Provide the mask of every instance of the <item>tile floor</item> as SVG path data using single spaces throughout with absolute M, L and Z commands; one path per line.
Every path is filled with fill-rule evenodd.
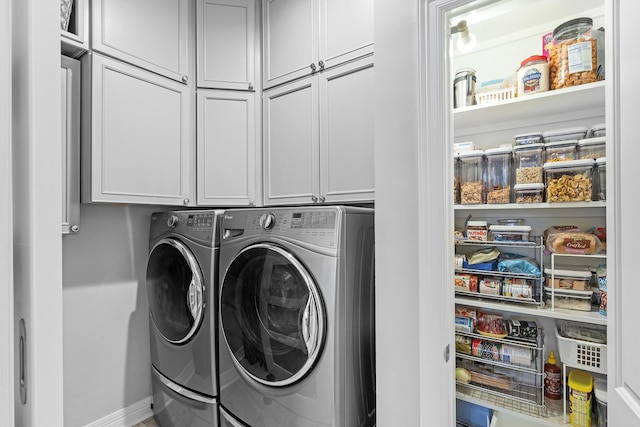
M 147 419 L 131 427 L 158 427 L 158 425 L 153 417 L 151 417 Z

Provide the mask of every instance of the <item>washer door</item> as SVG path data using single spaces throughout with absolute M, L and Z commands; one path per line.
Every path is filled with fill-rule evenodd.
M 287 386 L 303 378 L 312 368 L 320 354 L 325 332 L 325 310 L 318 288 L 311 276 L 301 263 L 291 254 L 279 246 L 263 243 L 250 246 L 242 250 L 229 265 L 222 284 L 220 299 L 220 311 L 222 332 L 234 361 L 241 371 L 254 380 L 269 386 Z
M 204 285 L 202 274 L 194 255 L 185 245 L 178 240 L 170 238 L 166 238 L 159 241 L 153 248 L 149 256 L 147 268 L 147 293 L 151 317 L 156 328 L 167 341 L 176 344 L 180 344 L 186 342 L 196 333 L 203 319 L 204 306 L 203 301 Z

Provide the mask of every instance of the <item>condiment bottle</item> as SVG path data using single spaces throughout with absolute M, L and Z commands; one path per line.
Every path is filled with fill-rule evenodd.
M 547 398 L 555 400 L 561 399 L 562 384 L 561 377 L 561 369 L 557 365 L 555 355 L 552 350 L 549 354 L 547 361 L 544 366 L 544 372 L 545 376 L 544 381 L 544 393 Z

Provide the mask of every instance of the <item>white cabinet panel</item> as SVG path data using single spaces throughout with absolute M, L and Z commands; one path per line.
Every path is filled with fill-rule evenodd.
M 223 205 L 227 206 L 254 205 L 256 200 L 256 189 L 257 145 L 255 123 L 255 94 L 251 92 L 236 92 L 207 90 L 198 92 L 197 169 L 197 205 Z
M 317 0 L 271 0 L 263 2 L 263 53 L 264 57 L 263 70 L 264 88 L 269 87 L 307 75 L 312 72 L 311 66 L 316 67 L 318 55 L 318 24 L 319 26 Z
M 89 5 L 88 0 L 74 0 L 72 3 L 72 12 L 70 16 L 68 26 L 66 32 L 61 26 L 61 52 L 65 55 L 76 59 L 89 49 Z
M 61 56 L 61 121 L 62 199 L 62 234 L 75 233 L 79 231 L 80 203 L 80 100 L 81 66 L 79 61 L 63 56 Z
M 254 0 L 199 0 L 197 4 L 197 83 L 198 87 L 202 87 L 226 89 L 251 90 L 255 83 L 254 57 L 255 53 L 255 5 Z
M 319 74 L 320 82 L 321 187 L 320 191 L 326 202 L 359 201 L 370 201 L 374 199 L 374 78 L 373 57 L 368 58 Z
M 189 0 L 95 0 L 92 4 L 92 49 L 182 82 L 188 75 L 188 43 L 190 27 L 189 12 Z
M 91 82 L 83 86 L 90 89 L 91 99 L 90 136 L 85 136 L 85 144 L 90 144 L 90 150 L 84 150 L 83 167 L 90 165 L 86 175 L 83 171 L 85 183 L 92 183 L 83 187 L 83 200 L 99 202 L 146 203 L 176 205 L 188 204 L 190 198 L 190 182 L 189 173 L 193 170 L 190 114 L 191 100 L 187 86 L 111 59 L 93 53 L 85 62 L 91 61 Z
M 316 78 L 311 78 L 285 85 L 264 93 L 263 101 L 264 127 L 264 189 L 265 204 L 311 203 L 319 193 L 319 153 L 318 108 Z

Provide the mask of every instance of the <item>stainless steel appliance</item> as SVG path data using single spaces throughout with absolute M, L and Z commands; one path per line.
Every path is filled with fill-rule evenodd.
M 153 411 L 158 424 L 163 427 L 218 427 L 217 340 L 217 290 L 219 238 L 219 227 L 222 211 L 214 210 L 190 210 L 152 213 L 150 232 L 150 250 L 147 268 L 147 291 L 150 313 L 150 329 Z
M 220 426 L 282 427 L 293 426 L 369 427 L 375 425 L 374 280 L 374 215 L 371 209 L 348 207 L 323 206 L 315 207 L 229 210 L 224 213 L 220 251 L 220 317 L 219 321 L 220 411 Z

